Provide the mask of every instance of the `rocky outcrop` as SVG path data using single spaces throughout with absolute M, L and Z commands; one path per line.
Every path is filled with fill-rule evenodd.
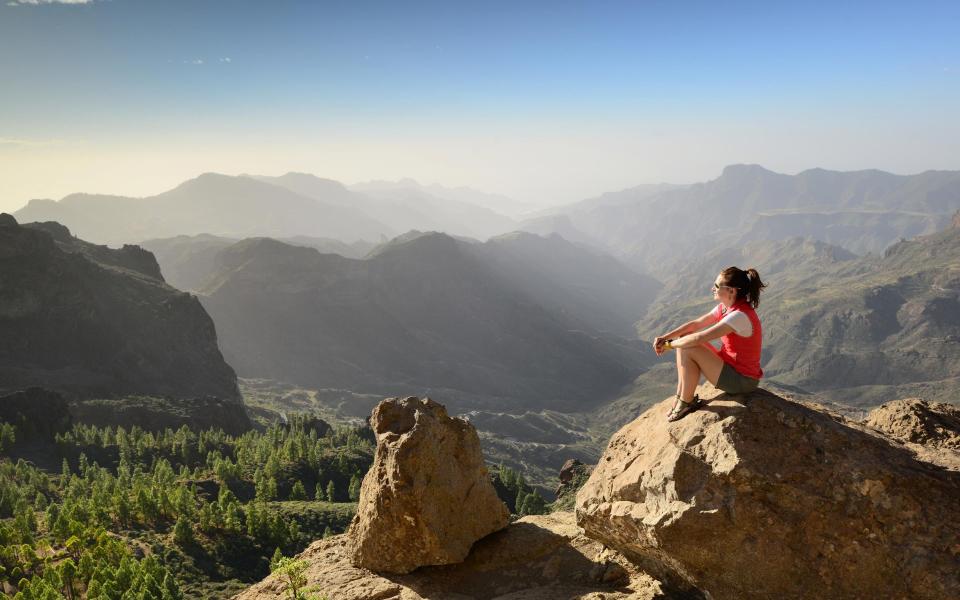
M 814 406 L 792 402 L 764 391 L 736 397 L 701 389 L 701 398 L 712 398 L 708 406 L 673 424 L 665 420 L 673 400 L 659 403 L 615 434 L 590 479 L 577 495 L 577 520 L 588 536 L 628 555 L 656 576 L 696 586 L 715 598 L 960 598 L 960 474 L 922 461 L 890 438 Z
M 575 494 L 587 480 L 592 469 L 579 460 L 575 459 L 568 459 L 561 468 L 558 475 L 559 483 L 555 491 L 555 495 L 559 499 L 569 494 Z
M 242 407 L 235 374 L 219 351 L 213 322 L 195 297 L 165 285 L 153 256 L 134 245 L 117 250 L 76 240 L 67 229 L 53 222 L 20 226 L 7 214 L 0 221 L 0 393 L 9 393 L 37 385 L 63 394 L 67 400 L 144 396 L 186 399 L 213 396 L 224 400 L 224 419 L 249 422 Z
M 406 575 L 383 575 L 351 564 L 351 544 L 348 535 L 339 535 L 314 542 L 298 557 L 310 563 L 306 573 L 307 587 L 333 600 L 421 600 L 442 598 L 452 600 L 548 600 L 585 599 L 626 600 L 665 599 L 682 597 L 641 571 L 619 554 L 584 536 L 575 523 L 573 513 L 562 512 L 549 515 L 524 517 L 508 527 L 477 542 L 464 562 L 452 565 L 424 567 Z M 284 583 L 279 577 L 271 576 L 237 595 L 234 600 L 262 600 L 288 598 Z
M 912 398 L 886 403 L 873 410 L 864 421 L 865 424 L 904 444 L 921 459 L 955 471 L 960 471 L 960 407 L 944 403 L 930 403 L 918 398 Z
M 363 479 L 357 514 L 349 531 L 353 543 L 351 553 L 354 565 L 381 572 L 407 573 L 421 566 L 462 562 L 476 540 L 507 526 L 510 511 L 497 496 L 484 463 L 476 430 L 464 419 L 449 417 L 443 406 L 427 398 L 387 398 L 372 411 L 371 425 L 378 441 L 374 464 Z
M 75 246 L 67 250 L 59 240 L 68 239 L 70 234 L 57 231 L 65 228 L 16 226 L 9 214 L 0 232 L 0 338 L 5 339 L 0 348 L 0 392 L 37 384 L 78 395 L 109 395 L 114 392 L 183 395 L 211 394 L 239 399 L 235 376 L 218 351 L 212 323 L 196 299 L 166 286 L 161 279 L 121 266 L 123 252 L 102 248 L 103 254 L 118 253 L 112 264 L 98 261 Z

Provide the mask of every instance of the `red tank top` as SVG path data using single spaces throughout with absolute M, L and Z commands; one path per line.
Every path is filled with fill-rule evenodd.
M 755 311 L 747 301 L 736 302 L 730 309 L 726 309 L 721 302 L 712 313 L 718 322 L 731 311 L 740 311 L 748 317 L 752 326 L 752 335 L 748 337 L 741 336 L 732 332 L 720 338 L 722 345 L 718 353 L 722 360 L 744 376 L 756 379 L 761 379 L 763 373 L 760 364 L 762 341 L 762 331 L 760 321 Z

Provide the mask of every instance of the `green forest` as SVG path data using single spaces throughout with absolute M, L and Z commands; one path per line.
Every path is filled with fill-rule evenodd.
M 19 440 L 17 429 L 8 423 L 0 426 L 0 585 L 5 594 L 19 600 L 75 599 L 130 600 L 137 599 L 224 598 L 265 577 L 281 557 L 296 555 L 315 539 L 343 532 L 355 513 L 361 482 L 373 459 L 375 440 L 369 427 L 332 427 L 318 418 L 301 415 L 282 423 L 234 437 L 214 429 L 196 432 L 185 427 L 152 432 L 138 428 L 100 427 L 78 424 L 49 438 L 30 430 Z M 516 515 L 544 513 L 550 508 L 540 494 L 529 486 L 521 474 L 503 465 L 490 469 L 497 492 Z
M 330 426 L 317 419 L 296 416 L 287 423 L 233 437 L 218 430 L 194 432 L 185 427 L 156 433 L 142 430 L 78 425 L 51 440 L 17 440 L 17 431 L 7 423 L 0 431 L 4 455 L 0 462 L 0 584 L 6 594 L 16 599 L 57 599 L 224 598 L 269 574 L 271 556 L 296 554 L 314 539 L 344 531 L 354 513 L 362 477 L 372 462 L 374 443 L 370 429 Z M 44 470 L 22 457 L 15 460 L 7 454 L 24 446 L 26 455 L 43 443 L 43 461 L 52 463 L 51 446 L 61 468 Z

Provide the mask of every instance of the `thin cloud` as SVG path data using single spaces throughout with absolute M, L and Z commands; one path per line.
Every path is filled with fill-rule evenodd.
M 55 4 L 80 5 L 85 4 L 91 4 L 97 0 L 12 0 L 7 2 L 7 6 L 34 6 L 38 5 Z

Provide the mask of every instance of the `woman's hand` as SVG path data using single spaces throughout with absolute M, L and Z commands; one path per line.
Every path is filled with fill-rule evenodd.
M 658 356 L 664 353 L 665 351 L 664 345 L 667 340 L 667 336 L 657 336 L 653 342 L 653 349 Z

